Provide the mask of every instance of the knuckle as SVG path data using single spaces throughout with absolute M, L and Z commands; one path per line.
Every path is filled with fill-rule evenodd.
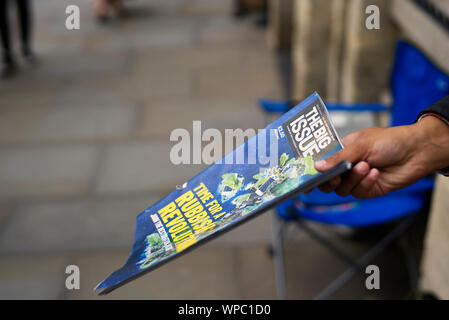
M 334 191 L 340 196 L 344 197 L 348 195 L 349 193 L 348 194 L 347 190 L 341 189 L 339 188 Z
M 324 193 L 329 193 L 331 192 L 331 188 L 328 187 L 330 186 L 321 186 L 320 185 L 319 190 Z
M 367 191 L 363 189 L 359 188 L 353 190 L 352 195 L 354 198 L 359 199 L 365 199 L 369 198 Z

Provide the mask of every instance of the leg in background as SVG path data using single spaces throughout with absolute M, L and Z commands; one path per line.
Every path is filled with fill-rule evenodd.
M 0 0 L 0 35 L 2 44 L 3 56 L 3 62 L 5 65 L 0 74 L 0 78 L 7 78 L 12 76 L 16 73 L 17 69 L 16 65 L 13 58 L 11 46 L 11 40 L 9 27 L 8 12 L 8 7 L 7 0 Z
M 233 3 L 233 13 L 234 17 L 242 17 L 248 14 L 248 10 L 243 0 L 234 0 Z
M 122 13 L 123 7 L 123 5 L 122 0 L 109 0 L 109 3 L 115 15 L 118 16 Z
M 20 33 L 22 48 L 22 53 L 24 57 L 32 57 L 31 42 L 31 34 L 32 22 L 30 2 L 29 0 L 17 0 L 18 15 L 18 19 L 20 24 Z
M 11 48 L 11 42 L 9 26 L 8 13 L 8 5 L 7 0 L 0 0 L 0 33 L 2 45 L 3 55 L 3 62 L 8 65 L 13 63 Z
M 97 20 L 101 23 L 103 23 L 107 21 L 110 9 L 109 5 L 107 1 L 108 0 L 94 0 L 94 15 Z

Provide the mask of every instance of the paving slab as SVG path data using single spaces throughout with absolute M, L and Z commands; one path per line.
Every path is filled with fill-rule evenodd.
M 57 252 L 64 252 L 101 249 L 130 249 L 133 243 L 136 216 L 146 208 L 160 199 L 162 195 L 156 194 L 137 195 L 114 197 L 67 199 L 48 201 L 38 201 L 19 205 L 8 222 L 7 229 L 0 234 L 0 253 Z
M 137 101 L 148 101 L 153 99 L 157 99 L 178 96 L 189 97 L 192 85 L 192 74 L 189 72 L 185 72 L 174 70 L 171 72 L 162 72 L 160 68 L 155 69 L 150 72 L 140 72 L 111 76 L 100 76 L 94 80 L 90 79 L 83 80 L 81 84 L 101 91 L 110 90 L 114 92 L 118 97 L 124 100 Z
M 272 261 L 266 252 L 265 247 L 261 246 L 222 247 L 218 248 L 206 245 L 174 260 L 160 268 L 149 273 L 105 296 L 96 296 L 91 289 L 114 270 L 123 264 L 127 257 L 126 252 L 112 252 L 85 254 L 76 257 L 73 263 L 79 266 L 81 271 L 81 290 L 67 292 L 67 297 L 71 299 L 269 299 L 274 297 L 274 283 L 272 269 Z
M 100 253 L 80 255 L 74 263 L 80 267 L 81 273 L 81 290 L 74 292 L 69 292 L 67 297 L 71 299 L 198 299 L 237 299 L 241 298 L 237 281 L 237 275 L 239 266 L 235 264 L 235 256 L 236 252 L 234 248 L 211 249 L 205 246 L 176 259 L 160 268 L 122 287 L 106 296 L 96 296 L 92 290 L 96 285 L 113 271 L 123 265 L 127 257 L 127 253 L 123 252 Z
M 112 37 L 105 43 L 103 48 L 104 50 L 113 51 L 128 49 L 140 49 L 153 48 L 168 47 L 176 49 L 177 46 L 193 45 L 196 37 L 197 22 L 191 20 L 175 19 L 162 19 L 160 18 L 154 19 L 150 16 L 147 21 L 144 21 L 139 24 L 144 24 L 145 28 L 148 28 L 146 33 L 135 33 L 130 30 L 130 32 L 122 31 L 123 38 L 117 37 Z
M 193 95 L 196 97 L 207 98 L 205 97 L 213 98 L 243 98 L 241 97 L 256 99 L 263 97 L 278 99 L 282 98 L 280 75 L 275 65 L 248 65 L 229 68 L 231 67 L 214 67 L 201 69 L 195 73 Z
M 12 216 L 15 209 L 15 205 L 13 203 L 7 202 L 0 202 L 0 232 L 5 228 L 10 217 Z
M 138 109 L 135 103 L 121 100 L 112 93 L 89 89 L 80 87 L 75 89 L 66 90 L 58 96 L 57 101 L 53 109 L 39 122 L 39 131 L 43 139 L 54 140 L 65 140 L 89 138 L 91 141 L 97 138 L 118 138 L 129 135 L 133 132 L 138 114 Z
M 82 88 L 72 90 L 64 89 L 50 101 L 46 100 L 41 101 L 27 102 L 23 101 L 21 105 L 13 104 L 1 108 L 3 111 L 0 120 L 0 142 L 10 145 L 16 143 L 58 142 L 85 141 L 91 142 L 96 139 L 108 139 L 126 137 L 134 132 L 137 119 L 138 109 L 135 104 L 117 99 L 113 94 L 90 90 Z
M 241 291 L 242 299 L 276 299 L 276 289 L 275 285 L 273 260 L 268 251 L 268 247 L 265 245 L 242 245 L 237 248 L 237 262 L 239 266 L 238 281 Z
M 179 128 L 186 129 L 192 134 L 193 121 L 201 121 L 201 126 L 203 131 L 209 128 L 219 129 L 222 134 L 223 138 L 221 142 L 224 143 L 225 129 L 240 129 L 245 130 L 250 128 L 255 130 L 260 129 L 265 127 L 265 122 L 263 114 L 261 113 L 256 99 L 209 98 L 199 99 L 188 99 L 180 97 L 181 98 L 170 98 L 151 101 L 143 106 L 138 131 L 142 137 L 157 137 L 168 141 L 172 131 Z
M 34 254 L 30 255 L 0 256 L 0 299 L 59 299 L 63 290 L 66 276 L 65 269 L 69 262 L 67 255 L 39 255 Z
M 76 52 L 68 53 L 52 52 L 50 53 L 44 53 L 39 56 L 39 62 L 37 66 L 26 74 L 23 81 L 32 83 L 37 82 L 41 79 L 46 79 L 46 81 L 64 81 L 77 79 L 94 78 L 101 76 L 106 76 L 121 75 L 125 73 L 129 64 L 130 55 L 125 52 L 107 52 L 87 54 L 80 54 Z
M 92 177 L 96 170 L 100 152 L 98 147 L 91 145 L 64 145 L 62 146 L 44 146 L 4 148 L 0 152 L 0 198 L 11 198 L 46 196 L 52 196 L 85 194 L 90 190 Z
M 162 47 L 140 50 L 134 53 L 131 68 L 131 72 L 144 72 L 150 74 L 155 70 L 174 73 L 185 71 L 189 71 L 211 67 L 220 67 L 254 65 L 259 65 L 264 66 L 271 65 L 276 63 L 276 58 L 274 53 L 266 50 L 260 43 L 245 43 L 237 46 L 232 46 L 224 44 L 210 45 L 182 46 L 175 49 L 171 48 Z
M 207 18 L 208 19 L 199 33 L 198 38 L 198 43 L 203 44 L 227 44 L 233 46 L 237 46 L 242 43 L 266 43 L 266 36 L 262 29 L 258 27 L 250 21 L 246 20 L 237 20 L 229 15 L 226 16 L 214 17 Z
M 104 162 L 99 171 L 98 180 L 94 188 L 94 192 L 101 194 L 111 193 L 130 192 L 159 191 L 161 190 L 170 191 L 174 190 L 176 186 L 182 184 L 206 167 L 203 165 L 173 165 L 170 161 L 170 152 L 172 145 L 163 141 L 154 141 L 150 143 L 142 142 L 115 144 L 108 145 L 105 150 L 104 157 Z
M 186 1 L 179 4 L 177 10 L 181 15 L 194 16 L 203 16 L 226 15 L 231 15 L 232 12 L 233 2 L 232 0 L 195 0 L 187 2 Z
M 16 87 L 10 90 L 6 91 L 0 93 L 0 144 L 14 145 L 16 143 L 25 141 L 34 137 L 36 133 L 32 131 L 36 124 L 36 119 L 43 117 L 50 111 L 55 101 L 57 93 L 57 89 L 46 86 L 44 87 L 33 87 L 27 89 L 27 94 L 23 94 L 23 90 Z

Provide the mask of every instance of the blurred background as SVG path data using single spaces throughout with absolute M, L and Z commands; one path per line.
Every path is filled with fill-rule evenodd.
M 170 132 L 177 128 L 192 129 L 192 120 L 201 120 L 204 128 L 264 128 L 267 118 L 257 103 L 259 98 L 300 100 L 315 91 L 328 101 L 392 104 L 389 82 L 397 38 L 407 39 L 445 73 L 449 73 L 449 35 L 448 31 L 449 1 L 377 0 L 125 0 L 122 16 L 95 19 L 92 2 L 85 0 L 33 0 L 33 46 L 36 61 L 26 63 L 18 60 L 18 73 L 0 81 L 0 299 L 272 299 L 277 297 L 272 241 L 272 212 L 267 213 L 221 237 L 104 297 L 96 296 L 92 288 L 126 261 L 133 241 L 136 214 L 206 167 L 201 165 L 174 166 L 170 162 Z M 286 293 L 288 299 L 311 299 L 348 268 L 347 264 L 302 230 L 292 225 L 283 244 Z M 364 272 L 357 273 L 328 299 L 387 299 L 414 298 L 414 289 L 406 266 L 409 255 L 403 254 L 400 243 L 393 241 L 373 261 L 381 270 L 381 290 L 366 290 Z M 335 246 L 342 249 L 353 259 L 359 258 L 393 228 L 390 224 L 358 229 L 311 222 L 308 226 L 323 235 Z M 333 116 L 338 131 L 343 135 L 359 128 L 388 123 L 390 118 L 365 112 L 349 115 L 336 112 Z M 407 232 L 417 266 L 421 254 L 428 210 L 427 205 Z M 370 3 L 380 7 L 381 23 L 379 31 L 365 29 L 366 8 Z M 81 285 L 80 290 L 67 290 L 65 269 L 70 263 L 80 267 Z M 66 30 L 66 6 L 79 5 L 81 21 L 79 30 Z M 10 22 L 16 54 L 19 50 L 15 1 L 10 1 Z

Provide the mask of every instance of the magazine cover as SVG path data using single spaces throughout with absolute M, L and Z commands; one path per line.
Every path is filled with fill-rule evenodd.
M 312 180 L 317 180 L 321 174 L 314 169 L 314 162 L 325 158 L 342 148 L 341 143 L 330 120 L 326 107 L 318 94 L 314 93 L 268 126 L 200 173 L 145 210 L 138 216 L 134 242 L 129 258 L 124 265 L 99 284 L 95 289 L 101 294 L 105 294 L 142 275 L 214 237 L 257 215 L 310 186 Z M 262 158 L 256 154 L 262 150 L 267 153 Z

